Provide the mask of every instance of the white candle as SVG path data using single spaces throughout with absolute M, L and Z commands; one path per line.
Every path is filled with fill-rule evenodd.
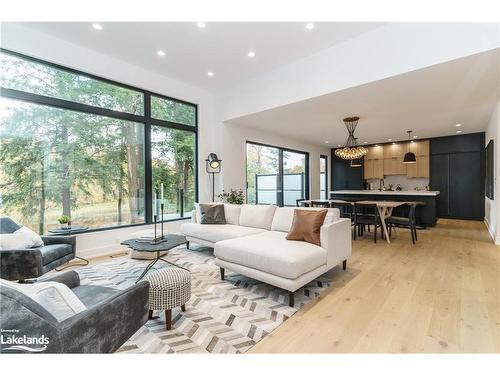
M 164 195 L 164 186 L 162 182 L 160 190 L 160 200 L 161 202 L 159 203 L 163 203 Z
M 157 215 L 157 206 L 158 192 L 156 188 L 155 192 L 153 204 L 153 216 Z

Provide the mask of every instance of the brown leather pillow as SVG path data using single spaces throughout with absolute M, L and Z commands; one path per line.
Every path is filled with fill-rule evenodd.
M 295 209 L 292 225 L 286 239 L 291 240 L 296 240 L 305 241 L 320 246 L 320 229 L 324 222 L 328 209 L 320 210 L 305 210 Z

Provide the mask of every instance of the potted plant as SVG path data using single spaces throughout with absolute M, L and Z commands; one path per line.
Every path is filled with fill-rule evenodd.
M 218 196 L 224 203 L 240 205 L 242 205 L 245 201 L 243 190 L 239 189 L 240 190 L 235 190 L 231 189 L 228 193 L 224 190 Z
M 58 221 L 61 225 L 66 224 L 68 229 L 71 228 L 71 218 L 67 215 L 61 215 L 58 219 Z

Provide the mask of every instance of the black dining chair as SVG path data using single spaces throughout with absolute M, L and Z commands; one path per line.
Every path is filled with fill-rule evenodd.
M 355 225 L 357 228 L 359 237 L 360 235 L 361 237 L 364 233 L 365 226 L 373 225 L 374 229 L 373 233 L 374 243 L 376 243 L 377 239 L 377 228 L 381 228 L 381 239 L 383 236 L 382 225 L 377 206 L 376 204 L 368 203 L 363 203 L 355 202 L 353 205 Z
M 333 208 L 338 208 L 340 212 L 340 217 L 343 218 L 347 218 L 351 220 L 352 233 L 352 237 L 355 241 L 356 239 L 356 218 L 354 214 L 352 213 L 354 212 L 353 208 L 353 204 L 347 201 L 339 200 L 330 200 L 330 206 Z
M 312 207 L 319 207 L 330 208 L 330 202 L 328 201 L 319 201 L 311 200 L 310 205 Z
M 412 243 L 415 244 L 418 239 L 417 236 L 416 223 L 415 214 L 416 206 L 417 206 L 416 202 L 408 202 L 405 204 L 409 206 L 408 217 L 391 216 L 385 219 L 386 223 L 389 227 L 389 236 L 391 236 L 393 227 L 409 229 L 411 234 Z

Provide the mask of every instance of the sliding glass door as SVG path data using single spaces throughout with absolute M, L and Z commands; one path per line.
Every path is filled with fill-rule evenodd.
M 297 199 L 306 199 L 309 195 L 308 180 L 309 182 L 308 158 L 308 154 L 304 152 L 296 151 L 257 143 L 247 142 L 247 202 L 251 204 L 275 204 L 281 206 L 296 206 Z

